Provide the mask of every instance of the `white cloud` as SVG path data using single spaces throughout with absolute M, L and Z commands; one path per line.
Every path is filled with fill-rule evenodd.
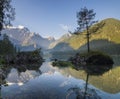
M 62 24 L 59 24 L 60 27 L 65 31 L 67 31 L 71 29 L 71 26 L 66 25 Z

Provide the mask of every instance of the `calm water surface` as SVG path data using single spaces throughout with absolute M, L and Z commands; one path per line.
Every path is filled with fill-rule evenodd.
M 3 99 L 75 99 L 76 95 L 74 91 L 71 91 L 71 95 L 69 91 L 69 90 L 73 88 L 79 88 L 83 90 L 84 90 L 84 88 L 85 82 L 84 82 L 86 75 L 84 72 L 85 71 L 77 71 L 71 68 L 60 68 L 54 67 L 52 66 L 50 61 L 48 60 L 46 60 L 38 70 L 27 70 L 24 72 L 19 72 L 17 69 L 13 68 L 10 71 L 6 79 L 8 86 L 2 86 L 1 91 L 1 95 Z M 120 99 L 120 68 L 118 67 L 107 73 L 102 76 L 97 77 L 91 76 L 89 80 L 89 84 L 90 83 L 88 87 L 95 90 L 99 96 L 103 99 Z M 117 76 L 117 78 L 115 74 L 119 74 Z

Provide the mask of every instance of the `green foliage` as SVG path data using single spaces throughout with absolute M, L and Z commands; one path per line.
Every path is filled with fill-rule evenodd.
M 0 57 L 0 64 L 5 64 L 5 59 L 4 59 Z
M 93 25 L 92 24 L 96 23 L 96 21 L 94 21 L 94 20 L 96 13 L 94 13 L 93 9 L 90 9 L 90 10 L 85 7 L 81 9 L 77 14 L 77 20 L 78 18 L 77 22 L 79 26 L 77 29 L 78 32 L 84 32 L 82 31 L 87 30 L 87 33 L 89 28 L 89 27 Z M 89 34 L 88 32 L 87 34 Z
M 41 49 L 37 49 L 33 51 L 23 52 L 16 52 L 16 48 L 14 46 L 10 41 L 7 35 L 4 35 L 3 38 L 4 39 L 0 41 L 0 56 L 1 56 L 0 60 L 0 64 L 28 64 L 33 63 L 31 64 L 36 63 L 42 63 L 43 60 L 41 54 Z
M 6 56 L 7 55 L 14 55 L 16 53 L 16 49 L 9 39 L 7 35 L 4 35 L 3 38 L 3 40 L 0 40 L 0 55 Z
M 16 54 L 17 52 L 16 53 L 16 48 L 14 46 L 10 41 L 7 35 L 4 35 L 3 38 L 3 40 L 0 40 L 0 64 L 6 64 L 7 62 L 12 60 Z
M 111 69 L 113 64 L 113 59 L 108 55 L 104 53 L 97 51 L 92 51 L 88 53 L 81 53 L 83 54 L 77 53 L 76 55 L 69 60 L 74 64 L 75 69 L 79 70 L 79 69 L 83 68 L 82 69 L 86 71 L 86 73 L 87 73 L 91 75 L 101 75 Z
M 14 20 L 15 10 L 12 6 L 11 4 L 11 0 L 0 0 L 0 32 L 2 30 L 3 26 L 11 25 L 10 21 L 13 20 Z
M 88 57 L 86 58 L 96 55 L 100 55 L 106 58 L 108 58 L 112 59 L 109 55 L 100 51 L 90 51 L 89 53 L 87 52 L 78 54 L 81 56 L 86 57 Z
M 52 62 L 53 67 L 54 66 L 63 67 L 69 67 L 67 66 L 72 67 L 73 67 L 72 63 L 67 61 L 54 61 L 56 62 Z
M 90 49 L 90 44 L 89 46 L 90 36 L 91 34 L 96 32 L 98 30 L 96 29 L 100 29 L 98 28 L 100 27 L 94 28 L 92 32 L 90 32 L 90 28 L 93 24 L 97 22 L 98 21 L 93 21 L 95 17 L 96 13 L 94 13 L 93 9 L 89 10 L 85 7 L 83 8 L 82 8 L 80 12 L 77 13 L 78 22 L 77 20 L 79 27 L 77 28 L 77 32 L 73 33 L 76 34 L 83 34 L 83 31 L 86 31 L 86 35 L 85 33 L 87 41 L 87 49 L 89 53 Z
M 29 51 L 25 52 L 24 51 L 22 52 L 18 52 L 14 60 L 12 61 L 14 61 L 13 64 L 28 64 L 41 63 L 43 62 L 43 59 L 40 54 L 41 53 L 41 49 L 37 49 L 33 51 Z
M 119 49 L 120 51 L 120 44 L 117 44 L 113 42 L 109 41 L 106 39 L 100 39 L 98 40 L 92 40 L 90 43 L 91 49 L 94 50 L 99 50 L 110 55 L 113 55 L 111 54 L 115 55 L 119 55 L 120 53 Z M 81 53 L 83 49 L 83 52 L 86 48 L 86 44 L 84 45 L 79 48 L 79 49 Z

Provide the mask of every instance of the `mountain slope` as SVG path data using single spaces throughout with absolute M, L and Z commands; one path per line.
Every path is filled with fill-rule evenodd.
M 72 35 L 69 33 L 64 34 L 60 39 L 59 39 L 54 42 L 51 42 L 50 47 L 49 45 L 49 49 L 53 49 L 52 48 L 56 46 L 57 47 L 56 45 L 60 43 L 61 43 L 67 39 L 69 39 Z M 54 48 L 54 49 L 55 49 L 56 48 Z
M 58 43 L 57 46 L 56 46 L 51 50 L 56 51 L 64 51 L 62 52 L 67 51 L 69 51 L 67 50 L 72 51 L 74 49 L 72 48 L 68 45 L 69 44 L 62 42 L 64 43 L 60 42 L 62 43 Z
M 28 50 L 32 50 L 36 48 L 39 48 L 48 49 L 48 48 L 50 44 L 50 43 L 55 41 L 54 38 L 47 38 L 49 39 L 41 37 L 39 34 L 30 32 L 28 28 L 21 26 L 17 27 L 9 27 L 2 30 L 2 34 L 7 34 L 12 42 L 13 43 L 15 43 L 13 44 L 21 48 L 21 50 L 25 50 L 27 48 Z
M 106 39 L 101 39 L 97 40 L 92 40 L 90 43 L 90 49 L 93 50 L 100 50 L 106 53 L 110 54 L 114 54 L 119 55 L 120 53 L 120 44 L 117 44 L 113 42 L 109 41 Z M 87 44 L 86 44 L 82 46 L 78 49 L 81 53 L 82 52 L 87 51 Z
M 112 43 L 112 45 L 113 47 L 115 43 L 116 44 L 119 45 L 120 43 L 120 20 L 115 19 L 111 18 L 109 18 L 104 20 L 103 20 L 100 22 L 96 24 L 92 27 L 91 28 L 91 29 L 99 24 L 100 24 L 104 23 L 103 27 L 100 27 L 98 31 L 91 35 L 90 40 L 90 47 L 92 46 L 93 49 L 97 49 L 99 46 L 99 49 L 103 49 L 101 48 L 107 46 L 105 45 L 110 46 L 107 48 L 110 50 L 109 48 L 111 48 L 111 45 L 109 43 L 113 42 Z M 72 36 L 63 40 L 62 42 L 66 43 L 71 47 L 76 50 L 86 50 L 87 48 L 86 46 L 85 48 L 87 41 L 86 43 L 87 39 L 86 41 L 86 35 L 72 35 Z M 95 42 L 96 41 L 98 40 L 98 42 Z M 94 45 L 93 43 L 94 42 Z M 105 41 L 105 44 L 104 43 Z M 57 45 L 56 46 L 57 48 Z
M 120 43 L 120 21 L 112 18 L 108 18 L 110 19 L 106 19 L 100 22 L 100 23 L 103 22 L 105 23 L 103 27 L 99 29 L 99 33 L 95 33 L 91 35 L 90 41 L 94 40 L 103 39 L 108 39 L 106 40 L 111 41 L 115 43 Z M 74 49 L 78 49 L 78 48 L 86 43 L 86 40 L 85 35 L 75 35 L 73 36 L 66 41 L 70 44 L 70 47 L 71 45 Z

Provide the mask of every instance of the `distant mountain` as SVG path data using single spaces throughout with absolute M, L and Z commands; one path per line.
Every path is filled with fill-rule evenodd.
M 55 41 L 55 42 L 53 42 L 50 44 L 49 49 L 51 49 L 54 48 L 54 50 L 58 47 L 56 45 L 59 44 L 59 47 L 61 44 L 58 43 L 62 43 L 62 42 L 65 42 L 66 39 L 69 39 L 73 35 L 69 33 L 64 34 L 63 36 L 60 37 L 61 38 Z M 65 47 L 65 46 L 64 47 Z M 54 48 L 55 47 L 55 48 Z
M 69 51 L 73 50 L 73 48 L 69 46 L 69 44 L 62 42 L 60 43 L 59 43 L 51 50 L 54 51 L 62 51 L 62 52 L 66 51 L 70 50 Z
M 46 38 L 41 37 L 39 34 L 33 32 L 29 32 L 31 31 L 27 28 L 23 26 L 20 26 L 16 27 L 8 27 L 3 29 L 1 33 L 3 34 L 7 34 L 9 37 L 12 43 L 14 43 L 14 45 L 18 47 L 22 50 L 32 50 L 37 48 L 48 49 L 50 44 L 51 43 L 55 41 L 56 40 L 52 37 Z
M 113 18 L 109 18 L 104 20 L 103 20 L 96 24 L 90 28 L 91 30 L 95 28 L 93 27 L 97 27 L 100 24 L 104 23 L 104 25 L 97 30 L 99 31 L 97 31 L 93 34 L 91 35 L 90 40 L 90 46 L 92 50 L 98 49 L 96 50 L 102 50 L 106 48 L 104 47 L 107 47 L 107 51 L 105 52 L 112 52 L 112 49 L 114 52 L 116 48 L 117 49 L 116 51 L 120 50 L 120 46 L 119 48 L 120 42 L 120 20 L 118 20 Z M 74 35 L 73 33 L 73 35 L 67 38 L 63 39 L 61 39 L 63 40 L 59 42 L 54 46 L 56 47 L 58 46 L 59 48 L 59 43 L 67 43 L 67 45 L 75 50 L 85 51 L 87 49 L 86 45 L 87 47 L 86 42 L 87 44 L 86 36 L 84 35 Z M 114 53 L 119 53 L 120 55 L 120 52 L 116 52 Z

